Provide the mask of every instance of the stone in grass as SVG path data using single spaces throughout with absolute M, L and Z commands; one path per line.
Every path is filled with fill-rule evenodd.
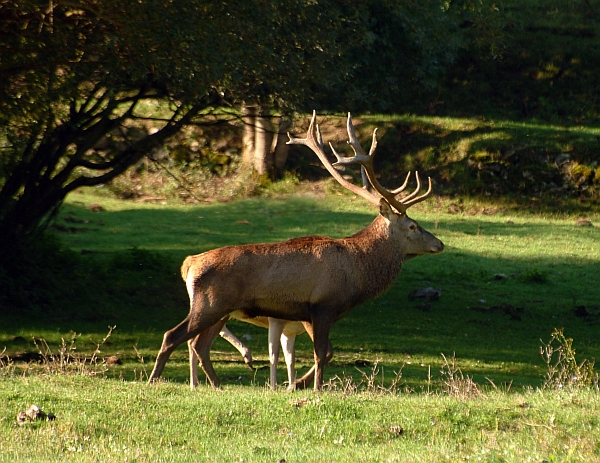
M 46 417 L 46 413 L 41 410 L 38 406 L 34 404 L 29 407 L 25 412 L 28 418 L 32 420 L 33 421 L 39 419 L 45 419 Z
M 55 415 L 52 413 L 46 413 L 42 410 L 37 405 L 33 404 L 25 411 L 19 412 L 16 418 L 17 425 L 24 425 L 28 423 L 36 421 L 36 420 L 53 421 L 56 419 Z
M 104 360 L 107 366 L 122 365 L 122 361 L 118 356 L 114 355 L 107 357 Z
M 395 436 L 401 436 L 404 432 L 404 430 L 402 426 L 398 425 L 393 425 L 388 428 L 391 433 Z
M 428 301 L 438 300 L 442 294 L 442 290 L 440 288 L 428 287 L 423 287 L 425 288 L 420 288 L 412 291 L 408 296 L 410 300 L 418 299 Z
M 24 411 L 20 411 L 17 416 L 16 419 L 17 424 L 22 426 L 23 425 L 24 425 L 31 421 L 30 420 L 26 413 Z

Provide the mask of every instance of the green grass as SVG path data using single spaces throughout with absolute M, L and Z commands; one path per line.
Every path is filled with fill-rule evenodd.
M 276 462 L 366 461 L 429 462 L 486 461 L 490 462 L 597 461 L 600 451 L 599 394 L 586 392 L 522 392 L 509 394 L 493 392 L 474 398 L 456 398 L 440 395 L 392 395 L 369 393 L 344 395 L 338 392 L 322 394 L 307 392 L 294 394 L 274 393 L 264 388 L 228 386 L 220 393 L 203 387 L 193 392 L 181 384 L 165 383 L 149 388 L 145 384 L 81 377 L 7 377 L 0 382 L 1 417 L 0 461 L 70 461 L 81 462 L 98 461 L 179 462 L 216 461 Z M 14 423 L 14 415 L 35 402 L 43 411 L 55 413 L 57 419 L 51 422 L 36 422 L 20 427 Z
M 565 328 L 566 335 L 575 339 L 575 347 L 583 358 L 599 357 L 600 345 L 597 339 L 600 292 L 596 282 L 600 269 L 600 234 L 597 228 L 575 226 L 575 216 L 498 212 L 492 215 L 448 214 L 449 199 L 415 207 L 411 215 L 446 243 L 446 251 L 439 256 L 426 256 L 407 262 L 397 282 L 382 296 L 357 308 L 335 325 L 331 337 L 336 353 L 328 374 L 350 374 L 360 377 L 353 364 L 364 360 L 373 363 L 377 360 L 389 374 L 402 368 L 405 385 L 418 391 L 426 384 L 429 366 L 436 372 L 442 364 L 441 352 L 448 356 L 455 352 L 462 370 L 484 384 L 487 377 L 498 384 L 511 381 L 518 386 L 538 386 L 541 380 L 540 340 L 547 340 L 554 328 Z M 188 309 L 187 293 L 177 271 L 184 257 L 223 245 L 276 241 L 309 234 L 322 234 L 338 237 L 349 235 L 370 224 L 376 212 L 351 196 L 259 198 L 200 206 L 142 204 L 116 200 L 86 193 L 71 195 L 57 223 L 72 228 L 59 234 L 66 247 L 83 254 L 73 273 L 82 277 L 68 282 L 78 292 L 54 302 L 66 315 L 38 312 L 31 319 L 17 314 L 7 317 L 0 332 L 0 345 L 6 345 L 9 353 L 36 349 L 29 344 L 14 343 L 14 338 L 43 337 L 55 346 L 72 330 L 81 333 L 79 350 L 91 349 L 105 335 L 108 326 L 118 325 L 103 352 L 121 356 L 125 365 L 112 369 L 109 375 L 133 379 L 133 373 L 149 366 L 160 345 L 162 334 L 184 318 Z M 232 377 L 244 384 L 265 384 L 267 371 L 251 372 L 240 363 L 236 351 L 219 339 L 215 345 L 217 367 L 226 382 Z M 250 334 L 253 339 L 249 343 L 259 363 L 266 364 L 266 331 L 243 323 L 230 324 L 237 335 Z M 173 354 L 164 376 L 180 382 L 187 381 L 187 355 L 183 347 Z M 411 290 L 426 286 L 442 288 L 442 298 L 427 305 L 407 298 Z M 312 363 L 311 341 L 304 335 L 297 340 L 301 369 Z M 94 213 L 85 207 L 93 203 L 101 204 L 105 211 Z M 579 317 L 575 312 L 576 306 L 584 306 L 589 316 Z M 96 276 L 86 274 L 86 267 L 99 270 Z M 147 362 L 142 366 L 134 346 Z M 598 223 L 600 218 L 591 215 L 592 222 Z
M 598 394 L 587 390 L 539 392 L 547 368 L 540 355 L 540 343 L 548 341 L 554 328 L 565 328 L 565 336 L 573 338 L 578 360 L 597 358 L 600 353 L 599 319 L 600 229 L 574 225 L 578 215 L 533 213 L 522 210 L 491 210 L 474 202 L 465 205 L 465 213 L 450 213 L 454 199 L 439 198 L 415 207 L 409 214 L 446 243 L 444 254 L 409 260 L 395 284 L 382 297 L 358 307 L 335 325 L 330 337 L 336 354 L 325 372 L 332 393 L 272 393 L 267 390 L 267 330 L 238 322 L 229 324 L 234 333 L 253 337 L 248 342 L 260 369 L 251 372 L 231 346 L 218 339 L 212 351 L 216 369 L 226 388 L 216 393 L 205 386 L 189 392 L 186 346 L 175 350 L 162 375 L 168 382 L 151 387 L 144 385 L 165 331 L 186 317 L 188 300 L 177 269 L 185 256 L 223 245 L 275 241 L 308 234 L 349 235 L 368 225 L 377 213 L 350 195 L 302 196 L 289 195 L 192 206 L 174 203 L 150 204 L 123 201 L 89 190 L 71 195 L 56 222 L 61 241 L 73 252 L 68 270 L 56 269 L 58 295 L 33 312 L 7 312 L 0 327 L 0 344 L 10 356 L 38 351 L 31 338 L 44 339 L 56 356 L 64 338 L 67 353 L 89 359 L 111 326 L 117 326 L 97 356 L 117 355 L 123 364 L 108 367 L 93 377 L 56 374 L 56 367 L 15 362 L 0 369 L 0 461 L 115 461 L 280 461 L 466 461 L 591 461 L 598 458 Z M 442 355 L 454 360 L 464 378 L 474 381 L 482 394 L 453 397 L 446 393 L 448 380 Z M 33 403 L 59 417 L 53 422 L 36 422 L 20 427 L 15 424 L 15 415 Z M 425 286 L 441 287 L 442 297 L 428 306 L 408 298 L 410 291 Z M 312 347 L 307 336 L 298 337 L 299 371 L 305 371 L 312 362 Z M 73 350 L 70 346 L 71 329 L 78 333 Z M 103 206 L 99 213 L 88 210 L 91 203 Z M 585 307 L 586 317 L 577 316 L 575 307 Z M 592 214 L 587 217 L 597 225 L 600 217 Z

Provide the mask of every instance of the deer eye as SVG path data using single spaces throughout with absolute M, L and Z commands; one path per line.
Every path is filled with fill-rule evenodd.
M 416 224 L 412 224 L 409 226 L 409 230 L 414 231 L 416 231 L 417 227 L 417 225 Z

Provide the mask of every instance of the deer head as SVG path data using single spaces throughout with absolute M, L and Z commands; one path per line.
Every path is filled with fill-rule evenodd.
M 415 172 L 416 188 L 412 193 L 399 199 L 398 195 L 406 190 L 412 172 L 408 173 L 403 184 L 395 190 L 388 190 L 380 184 L 374 172 L 373 161 L 377 145 L 377 128 L 373 132 L 371 148 L 367 155 L 357 139 L 350 112 L 347 121 L 348 143 L 354 152 L 354 156 L 345 157 L 338 154 L 330 142 L 330 148 L 337 160 L 333 165 L 329 160 L 325 152 L 321 133 L 319 127 L 316 123 L 316 112 L 313 112 L 307 135 L 304 139 L 296 138 L 288 133 L 289 140 L 288 144 L 304 145 L 311 149 L 319 158 L 328 171 L 342 186 L 367 200 L 373 204 L 379 206 L 380 214 L 386 221 L 390 241 L 396 239 L 400 241 L 405 255 L 404 260 L 426 253 L 438 253 L 444 250 L 443 243 L 407 216 L 406 212 L 408 208 L 426 199 L 432 195 L 433 191 L 431 178 L 428 176 L 428 190 L 420 196 L 421 182 L 418 172 Z M 344 179 L 335 168 L 349 165 L 360 165 L 364 170 L 371 185 L 379 196 L 366 187 L 362 188 Z

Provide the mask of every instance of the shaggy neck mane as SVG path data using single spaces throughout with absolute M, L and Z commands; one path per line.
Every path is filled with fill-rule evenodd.
M 359 304 L 380 294 L 390 286 L 400 272 L 405 257 L 402 250 L 397 243 L 391 242 L 387 223 L 383 216 L 378 215 L 376 219 L 367 227 L 344 240 L 349 249 L 355 249 L 357 259 L 356 266 L 361 270 L 356 273 L 361 275 L 364 279 L 363 283 L 365 291 Z

